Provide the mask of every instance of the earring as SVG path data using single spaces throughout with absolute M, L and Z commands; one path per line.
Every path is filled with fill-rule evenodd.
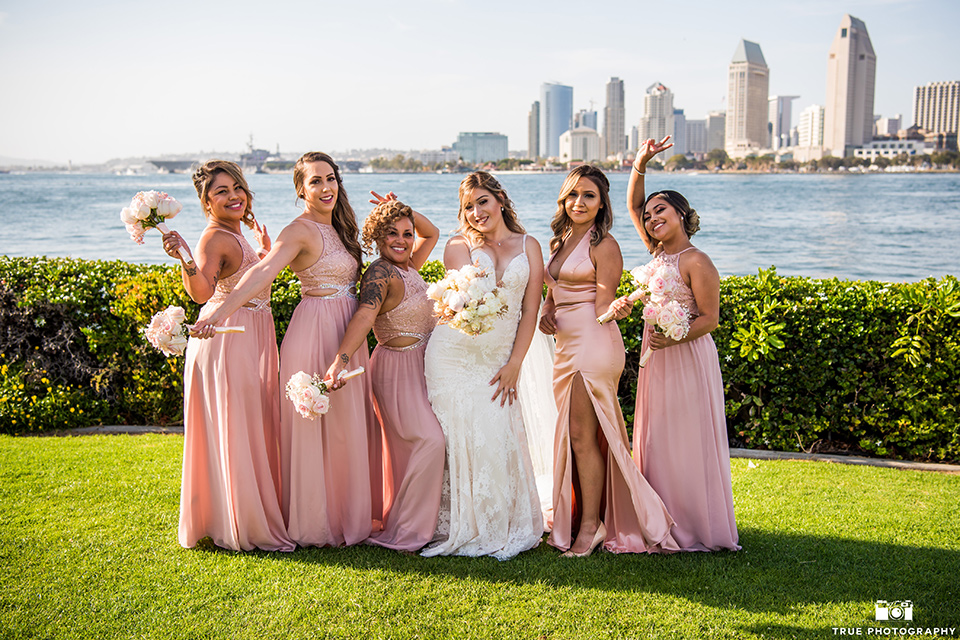
M 505 209 L 502 205 L 501 208 L 501 213 L 505 213 Z

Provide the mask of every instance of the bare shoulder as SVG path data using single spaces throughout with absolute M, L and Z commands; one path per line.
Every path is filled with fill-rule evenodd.
M 711 276 L 719 277 L 718 271 L 709 256 L 705 252 L 695 247 L 690 251 L 681 256 L 684 262 L 684 266 L 692 272 L 696 272 Z
M 538 259 L 542 262 L 543 259 L 541 246 L 539 242 L 534 236 L 527 234 L 524 240 L 524 244 L 523 248 L 529 259 Z
M 197 246 L 197 251 L 207 257 L 207 259 L 221 257 L 230 257 L 236 254 L 242 255 L 242 249 L 237 239 L 233 234 L 221 229 L 207 229 L 202 233 Z
M 595 250 L 598 250 L 602 252 L 615 252 L 619 255 L 622 251 L 618 242 L 612 234 L 608 233 L 595 247 Z
M 446 244 L 446 248 L 456 248 L 463 247 L 468 251 L 472 248 L 470 243 L 468 239 L 462 235 L 456 234 L 449 239 Z

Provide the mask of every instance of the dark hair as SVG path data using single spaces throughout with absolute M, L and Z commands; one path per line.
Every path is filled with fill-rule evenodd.
M 206 161 L 196 169 L 192 176 L 193 182 L 199 198 L 203 207 L 204 216 L 210 215 L 207 206 L 209 188 L 219 174 L 225 173 L 237 183 L 247 196 L 247 200 L 245 210 L 241 220 L 249 228 L 253 228 L 255 219 L 252 208 L 254 194 L 250 189 L 240 166 L 231 161 L 214 159 Z
M 686 198 L 678 192 L 673 190 L 664 190 L 650 193 L 645 200 L 640 214 L 642 219 L 648 203 L 655 197 L 660 197 L 673 207 L 680 217 L 685 232 L 688 238 L 693 236 L 699 229 L 699 214 L 690 205 Z M 641 238 L 651 254 L 660 243 L 648 235 L 644 224 L 641 224 Z
M 293 180 L 298 198 L 302 198 L 306 163 L 322 161 L 327 163 L 333 168 L 338 187 L 338 197 L 332 213 L 332 224 L 345 248 L 358 262 L 358 271 L 362 263 L 362 251 L 358 236 L 359 229 L 354 211 L 350 205 L 338 166 L 328 154 L 321 152 L 307 152 L 298 159 L 294 167 Z
M 583 164 L 571 170 L 561 187 L 557 202 L 557 210 L 550 225 L 554 235 L 550 241 L 551 253 L 555 253 L 563 245 L 564 237 L 571 227 L 572 222 L 566 210 L 566 200 L 581 178 L 585 177 L 594 182 L 598 187 L 600 199 L 600 206 L 594 222 L 594 228 L 591 232 L 590 244 L 595 247 L 607 236 L 613 224 L 613 213 L 609 193 L 609 181 L 601 169 L 593 165 Z
M 380 203 L 376 205 L 364 222 L 362 233 L 362 241 L 364 249 L 367 253 L 371 253 L 373 244 L 385 237 L 391 226 L 395 225 L 400 218 L 409 218 L 412 224 L 414 220 L 413 211 L 411 207 L 399 201 L 394 200 Z
M 467 175 L 460 183 L 459 190 L 458 233 L 466 236 L 473 245 L 479 245 L 483 240 L 482 233 L 470 225 L 467 219 L 464 208 L 464 201 L 476 188 L 482 188 L 492 193 L 502 208 L 502 216 L 508 229 L 515 233 L 525 233 L 525 229 L 519 221 L 514 205 L 501 185 L 492 175 L 485 171 L 476 171 Z

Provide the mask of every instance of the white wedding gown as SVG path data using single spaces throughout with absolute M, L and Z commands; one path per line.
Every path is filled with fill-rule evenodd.
M 435 540 L 422 552 L 424 556 L 451 555 L 476 556 L 488 555 L 504 560 L 537 546 L 545 528 L 519 401 L 500 405 L 500 398 L 490 401 L 496 387 L 488 384 L 508 359 L 512 350 L 529 273 L 525 250 L 513 258 L 504 271 L 501 288 L 508 305 L 508 312 L 496 321 L 493 330 L 479 336 L 468 336 L 446 325 L 438 325 L 431 337 L 425 353 L 425 375 L 429 399 L 445 435 L 447 456 L 440 512 Z M 493 259 L 482 250 L 474 249 L 470 256 L 490 277 L 495 279 Z

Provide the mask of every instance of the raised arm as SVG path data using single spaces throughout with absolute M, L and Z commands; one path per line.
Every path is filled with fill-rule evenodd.
M 429 256 L 439 239 L 439 229 L 424 216 L 418 212 L 414 210 L 414 227 L 417 237 L 411 256 L 411 260 L 414 267 L 419 270 L 427 260 Z
M 642 214 L 642 209 L 645 198 L 645 176 L 647 163 L 657 154 L 673 146 L 672 142 L 668 144 L 669 135 L 658 143 L 655 139 L 649 139 L 643 142 L 638 150 L 633 166 L 627 189 L 627 206 L 632 221 L 641 238 L 645 237 L 643 229 Z

